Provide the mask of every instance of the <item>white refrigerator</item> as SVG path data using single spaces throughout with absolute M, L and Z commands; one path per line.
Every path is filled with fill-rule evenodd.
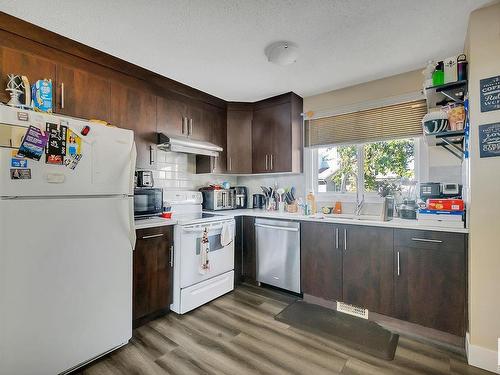
M 66 372 L 127 343 L 132 335 L 132 252 L 135 245 L 135 232 L 133 220 L 133 178 L 135 163 L 135 148 L 132 131 L 108 127 L 79 120 L 21 110 L 0 106 L 0 374 L 18 375 L 52 375 Z M 30 124 L 45 130 L 48 123 L 61 126 L 77 135 L 80 142 L 72 152 L 78 151 L 81 158 L 74 169 L 57 162 L 64 158 L 55 157 L 49 164 L 46 154 L 39 161 L 15 157 L 20 139 Z M 86 136 L 80 134 L 84 128 L 89 130 Z

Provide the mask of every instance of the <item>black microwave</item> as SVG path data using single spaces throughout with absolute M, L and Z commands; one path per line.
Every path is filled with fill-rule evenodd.
M 134 217 L 139 218 L 143 218 L 147 217 L 158 216 L 162 214 L 163 210 L 163 189 L 159 188 L 138 188 L 134 190 Z

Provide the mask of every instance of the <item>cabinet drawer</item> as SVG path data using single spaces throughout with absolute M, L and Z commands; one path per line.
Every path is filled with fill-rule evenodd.
M 167 239 L 170 234 L 172 230 L 172 226 L 161 226 L 159 227 L 154 227 L 141 229 L 137 229 L 136 232 L 136 236 L 138 240 L 141 239 L 145 239 L 157 237 L 164 237 Z
M 465 252 L 466 234 L 435 231 L 404 229 L 396 229 L 394 232 L 394 243 L 396 248 L 401 247 L 415 248 L 433 250 L 439 250 L 459 252 Z

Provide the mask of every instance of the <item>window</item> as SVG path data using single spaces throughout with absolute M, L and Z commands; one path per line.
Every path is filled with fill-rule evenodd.
M 317 193 L 377 193 L 381 187 L 399 182 L 403 179 L 408 180 L 414 180 L 416 176 L 415 171 L 415 163 L 416 143 L 414 138 L 402 139 L 374 142 L 355 145 L 323 147 L 312 152 L 317 164 L 316 171 L 313 177 L 314 189 Z M 364 173 L 357 173 L 360 169 Z
M 357 176 L 357 146 L 351 145 L 349 146 L 338 146 L 322 148 L 318 149 L 318 179 L 317 177 L 318 184 L 317 193 L 326 192 L 356 192 Z

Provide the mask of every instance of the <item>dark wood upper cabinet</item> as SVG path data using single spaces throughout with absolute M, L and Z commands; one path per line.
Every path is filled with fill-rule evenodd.
M 253 173 L 266 173 L 271 172 L 271 163 L 270 158 L 273 151 L 273 142 L 274 132 L 272 131 L 273 127 L 273 120 L 274 108 L 270 107 L 254 111 L 252 125 L 252 169 Z
M 342 301 L 342 244 L 338 226 L 324 223 L 301 222 L 301 287 L 303 293 L 329 300 L 336 301 Z
M 393 309 L 393 229 L 369 226 L 345 225 L 340 228 L 340 236 L 344 242 L 342 247 L 343 253 L 343 302 L 365 308 L 371 311 L 391 316 Z
M 173 227 L 169 226 L 137 230 L 137 240 L 135 249 L 133 255 L 133 319 L 135 322 L 147 316 L 161 311 L 165 312 L 169 310 L 172 299 L 172 294 L 173 258 L 172 260 L 173 253 L 172 249 L 173 243 Z
M 184 136 L 197 140 L 211 142 L 214 120 L 212 111 L 222 111 L 222 109 L 214 106 L 210 106 L 211 109 L 207 109 L 207 105 L 200 102 L 196 102 L 180 96 L 170 96 L 166 97 L 157 97 L 157 124 L 158 132 L 173 136 Z
M 224 150 L 220 157 L 204 164 L 204 173 L 233 173 L 238 174 L 291 172 L 298 173 L 302 171 L 302 98 L 293 93 L 289 93 L 253 103 L 240 103 L 247 107 L 244 111 L 226 113 L 228 103 L 221 99 L 187 86 L 13 17 L 2 13 L 0 20 L 0 63 L 1 77 L 0 86 L 5 87 L 7 73 L 26 75 L 31 83 L 44 78 L 53 80 L 53 112 L 86 119 L 100 119 L 122 127 L 134 130 L 138 154 L 137 168 L 150 168 L 154 165 L 157 131 L 170 135 L 190 137 L 195 140 L 212 142 L 222 146 Z M 5 103 L 10 99 L 3 88 L 0 92 L 0 100 Z
M 165 134 L 175 136 L 187 136 L 188 105 L 185 100 L 176 99 L 176 98 L 157 97 L 157 131 Z
M 465 322 L 466 310 L 466 234 L 411 230 L 395 229 L 395 248 L 394 261 L 396 269 L 395 276 L 395 301 L 396 313 L 394 317 L 464 337 L 466 326 Z
M 111 123 L 119 127 L 126 128 L 134 131 L 137 151 L 137 159 L 136 166 L 139 168 L 151 168 L 154 166 L 156 157 L 155 146 L 157 138 L 156 115 L 156 97 L 146 90 L 134 87 L 126 86 L 116 82 L 111 82 Z
M 254 110 L 252 128 L 252 153 L 253 173 L 257 173 L 302 172 L 302 119 L 301 115 L 302 109 L 302 98 L 293 93 L 289 93 L 258 102 L 254 104 Z
M 188 124 L 187 122 L 188 130 L 188 137 L 197 140 L 202 141 L 206 141 L 210 142 L 212 137 L 212 129 L 211 125 L 213 124 L 213 113 L 211 109 L 208 109 L 201 103 L 190 102 L 188 109 Z
M 226 111 L 214 107 L 210 107 L 209 110 L 205 111 L 205 115 L 209 115 L 209 120 L 206 121 L 207 126 L 212 130 L 211 142 L 221 147 L 222 147 L 223 151 L 219 153 L 218 157 L 214 159 L 213 173 L 227 173 L 227 118 Z
M 51 79 L 53 83 L 53 103 L 56 103 L 54 94 L 55 90 L 56 70 L 56 62 L 31 54 L 18 50 L 5 47 L 0 47 L 0 67 L 1 71 L 0 88 L 0 100 L 7 102 L 11 98 L 5 90 L 7 83 L 7 74 L 14 74 L 26 76 L 31 84 L 40 79 Z M 56 112 L 55 104 L 53 104 L 54 112 Z
M 196 155 L 196 173 L 226 173 L 226 167 L 227 161 L 226 157 L 227 153 L 226 120 L 226 111 L 206 104 L 203 110 L 203 115 L 202 120 L 205 127 L 210 130 L 211 134 L 210 138 L 206 140 L 220 147 L 224 150 L 220 152 L 218 157 L 212 157 L 200 155 Z
M 229 103 L 227 113 L 227 173 L 238 174 L 252 174 L 252 128 L 253 110 L 251 106 L 246 103 L 239 105 Z
M 65 65 L 57 64 L 57 71 L 56 106 L 56 112 L 86 119 L 98 119 L 110 122 L 111 106 L 111 83 L 107 78 L 101 77 L 88 72 Z

